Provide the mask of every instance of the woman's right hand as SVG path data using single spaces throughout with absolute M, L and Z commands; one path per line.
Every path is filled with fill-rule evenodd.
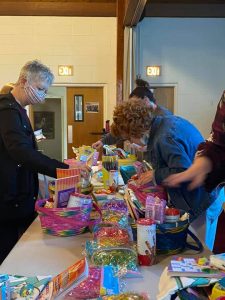
M 100 150 L 103 146 L 103 144 L 101 140 L 98 140 L 98 141 L 92 144 L 92 148 L 97 149 L 95 150 Z

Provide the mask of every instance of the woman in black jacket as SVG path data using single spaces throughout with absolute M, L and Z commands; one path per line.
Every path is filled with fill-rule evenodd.
M 10 94 L 0 95 L 0 264 L 17 241 L 20 235 L 27 227 L 31 223 L 35 216 L 34 206 L 38 192 L 38 173 L 44 174 L 52 177 L 56 177 L 56 168 L 68 168 L 69 166 L 54 159 L 48 157 L 37 151 L 37 147 L 34 135 L 25 107 L 28 105 L 43 102 L 49 87 L 52 84 L 54 77 L 49 68 L 37 61 L 30 61 L 22 69 L 18 80 Z

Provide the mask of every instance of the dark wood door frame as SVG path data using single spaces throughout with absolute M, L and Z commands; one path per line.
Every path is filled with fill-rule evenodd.
M 123 98 L 123 76 L 124 54 L 124 30 L 125 26 L 131 27 L 136 26 L 140 19 L 144 10 L 147 0 L 117 0 L 117 69 L 116 76 L 117 76 L 116 80 L 117 88 L 117 103 L 118 103 L 122 102 Z

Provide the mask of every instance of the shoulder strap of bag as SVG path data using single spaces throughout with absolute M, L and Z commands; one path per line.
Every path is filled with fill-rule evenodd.
M 192 250 L 198 251 L 200 253 L 202 252 L 204 247 L 203 247 L 202 243 L 199 239 L 193 232 L 188 229 L 187 230 L 187 235 L 189 235 L 195 243 L 197 245 L 193 245 L 187 242 L 186 243 L 186 248 L 188 248 Z

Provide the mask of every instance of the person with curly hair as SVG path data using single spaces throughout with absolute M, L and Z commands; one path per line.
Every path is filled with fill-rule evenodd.
M 169 115 L 173 114 L 168 109 L 157 104 L 153 94 L 151 90 L 151 88 L 148 82 L 141 79 L 137 79 L 135 83 L 136 83 L 136 87 L 131 93 L 129 96 L 129 99 L 134 99 L 139 98 L 143 100 L 144 100 L 145 104 L 151 108 L 155 115 Z M 104 145 L 112 145 L 117 143 L 121 141 L 121 138 L 117 137 L 117 138 L 113 137 L 111 133 L 108 133 L 102 137 L 103 138 L 92 144 L 92 147 L 99 151 L 103 146 Z
M 193 161 L 198 146 L 203 140 L 202 136 L 195 126 L 188 121 L 180 117 L 174 115 L 160 116 L 153 113 L 150 107 L 145 104 L 141 99 L 132 99 L 124 102 L 116 107 L 114 111 L 113 120 L 111 127 L 111 131 L 114 136 L 119 136 L 129 140 L 133 143 L 143 146 L 147 146 L 148 156 L 148 162 L 152 165 L 153 170 L 142 174 L 137 183 L 141 185 L 151 181 L 158 185 L 162 184 L 165 178 L 172 174 L 181 172 L 189 168 Z M 186 183 L 183 183 L 179 189 L 167 187 L 167 191 L 172 205 L 189 213 L 192 221 L 208 208 L 215 199 L 214 195 L 207 193 L 203 187 L 199 187 L 194 190 L 189 191 Z

